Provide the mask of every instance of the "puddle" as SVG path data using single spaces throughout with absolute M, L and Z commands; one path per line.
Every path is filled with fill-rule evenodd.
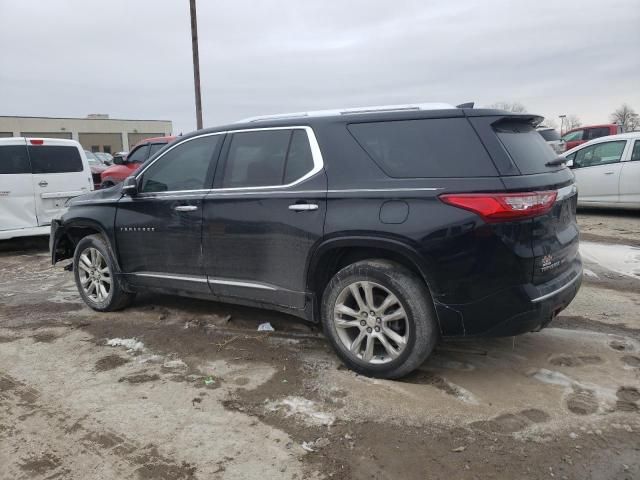
M 598 264 L 607 269 L 620 274 L 638 279 L 640 276 L 640 248 L 623 245 L 601 244 L 599 243 L 580 241 L 580 253 L 587 259 Z

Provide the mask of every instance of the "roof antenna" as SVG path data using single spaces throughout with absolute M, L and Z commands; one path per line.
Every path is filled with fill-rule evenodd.
M 456 108 L 473 108 L 474 106 L 474 102 L 466 102 L 468 103 L 463 103 L 456 106 Z

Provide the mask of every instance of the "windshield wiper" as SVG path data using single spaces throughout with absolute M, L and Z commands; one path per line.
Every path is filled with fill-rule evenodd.
M 550 167 L 555 166 L 557 166 L 565 163 L 568 161 L 567 158 L 563 157 L 557 157 L 556 159 L 546 162 L 546 164 L 545 165 Z

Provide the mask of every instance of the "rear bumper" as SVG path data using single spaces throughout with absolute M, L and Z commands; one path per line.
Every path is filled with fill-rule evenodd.
M 538 285 L 529 284 L 514 287 L 469 304 L 436 306 L 439 314 L 457 314 L 464 326 L 464 336 L 511 336 L 539 330 L 547 326 L 559 312 L 565 309 L 575 297 L 582 283 L 582 262 L 578 255 L 572 263 L 571 267 L 554 279 L 546 283 Z

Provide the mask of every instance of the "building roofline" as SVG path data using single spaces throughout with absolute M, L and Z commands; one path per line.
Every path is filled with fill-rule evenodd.
M 97 118 L 75 117 L 61 117 L 39 116 L 10 115 L 0 115 L 0 118 L 17 118 L 40 119 L 63 120 L 71 120 L 94 121 L 114 121 L 137 122 L 159 122 L 172 123 L 172 120 L 144 119 L 130 119 L 108 118 Z

